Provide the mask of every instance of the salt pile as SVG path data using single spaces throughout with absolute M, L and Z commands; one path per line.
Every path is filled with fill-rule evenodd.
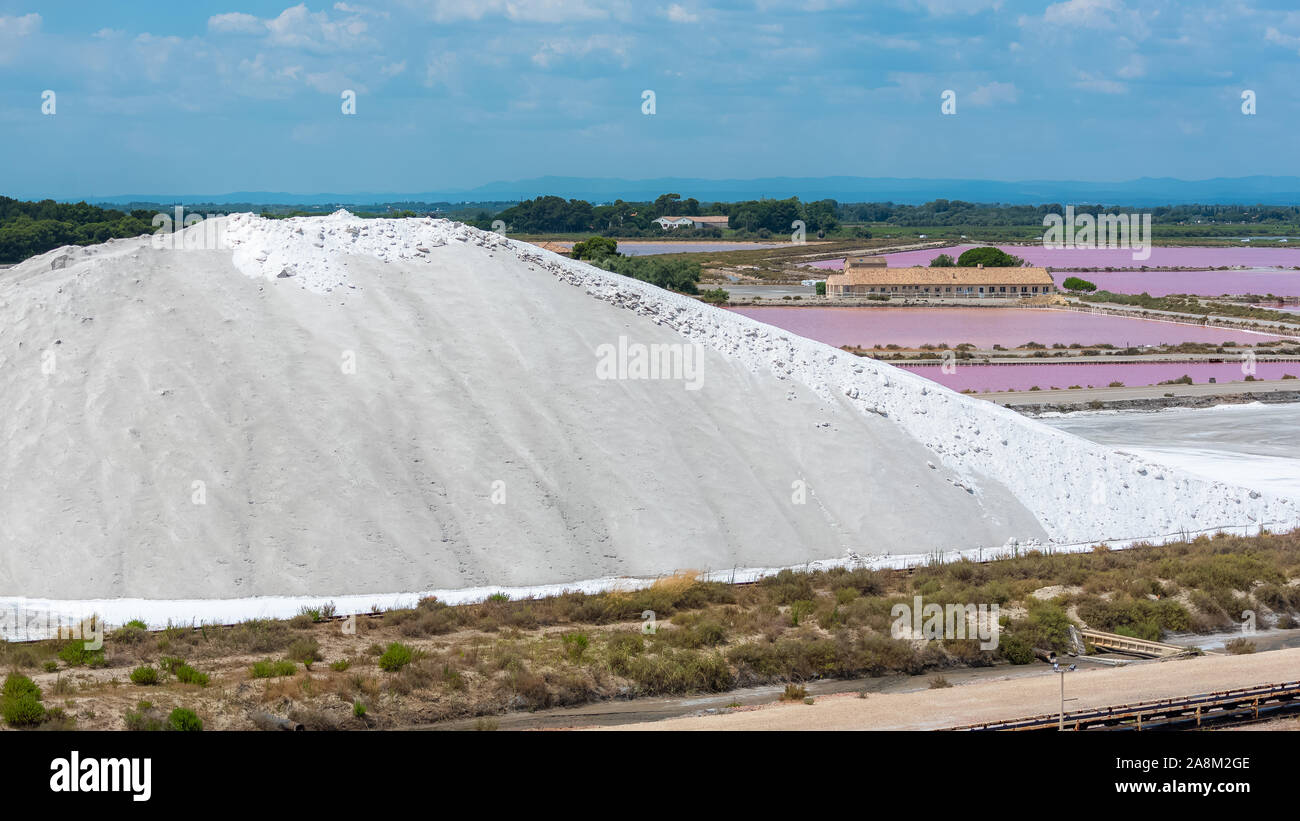
M 907 373 L 507 238 L 443 220 L 361 220 L 341 211 L 328 217 L 268 220 L 245 214 L 222 220 L 219 248 L 158 248 L 150 237 L 48 253 L 0 274 L 0 565 L 0 597 L 187 599 L 356 595 L 500 585 L 541 585 L 699 569 L 784 566 L 847 555 L 917 554 L 1000 545 L 1141 539 L 1232 526 L 1292 527 L 1300 518 L 1296 501 L 1193 477 L 1083 440 Z M 620 344 L 702 346 L 700 390 L 686 390 L 681 380 L 597 379 L 598 350 Z

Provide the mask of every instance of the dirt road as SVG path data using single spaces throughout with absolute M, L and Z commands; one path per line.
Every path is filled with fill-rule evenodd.
M 813 705 L 796 703 L 730 711 L 719 715 L 694 716 L 618 727 L 624 730 L 935 730 L 957 725 L 1054 713 L 1060 708 L 1059 676 L 1044 666 L 1040 675 L 981 681 L 947 688 L 895 694 L 873 693 L 862 699 L 856 693 L 818 697 Z M 1068 710 L 1100 707 L 1300 679 L 1300 648 L 1252 655 L 1202 657 L 1178 661 L 1154 662 L 1104 669 L 1081 666 L 1078 671 L 1066 674 L 1065 686 Z

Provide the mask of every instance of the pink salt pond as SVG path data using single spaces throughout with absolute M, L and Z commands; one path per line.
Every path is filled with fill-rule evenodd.
M 1002 308 L 803 307 L 795 308 L 742 306 L 728 309 L 778 328 L 837 347 L 896 344 L 905 347 L 944 343 L 953 346 L 966 342 L 987 350 L 997 344 L 1011 349 L 1032 341 L 1048 345 L 1053 343 L 1110 344 L 1121 347 L 1194 342 L 1219 344 L 1224 342 L 1253 343 L 1281 338 L 1277 336 L 1180 323 L 1048 309 Z
M 1241 360 L 1231 360 L 1222 363 L 1060 364 L 988 365 L 966 365 L 959 361 L 946 374 L 940 366 L 901 366 L 905 369 L 957 391 L 972 390 L 978 393 L 990 391 L 1027 390 L 1032 388 L 1107 387 L 1114 381 L 1130 387 L 1155 385 L 1187 375 L 1197 384 L 1208 383 L 1212 377 L 1220 383 L 1245 381 Z M 1300 362 L 1255 362 L 1253 375 L 1259 380 L 1276 380 L 1288 375 L 1300 377 Z

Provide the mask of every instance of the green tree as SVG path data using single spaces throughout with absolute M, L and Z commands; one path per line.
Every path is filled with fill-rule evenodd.
M 980 265 L 987 267 L 1020 267 L 1025 263 L 1021 258 L 1011 255 L 998 248 L 990 246 L 985 246 L 970 249 L 962 253 L 957 261 L 958 266 L 967 267 L 976 267 Z
M 667 215 L 674 216 L 678 216 L 682 215 L 679 210 L 679 203 L 681 199 L 681 195 L 676 193 L 669 193 L 658 196 L 652 205 L 653 213 L 655 217 Z
M 607 237 L 593 236 L 584 241 L 575 243 L 571 252 L 572 258 L 582 260 L 597 260 L 618 255 L 616 241 Z
M 956 263 L 953 257 L 947 254 L 940 254 L 930 262 L 930 267 L 954 267 Z
M 1067 290 L 1085 292 L 1093 292 L 1097 290 L 1097 286 L 1093 283 L 1078 277 L 1067 277 L 1061 285 Z

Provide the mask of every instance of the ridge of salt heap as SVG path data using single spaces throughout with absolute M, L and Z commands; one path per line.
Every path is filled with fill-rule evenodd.
M 290 279 L 303 289 L 318 293 L 329 293 L 338 288 L 356 289 L 348 273 L 347 258 L 351 254 L 369 256 L 384 262 L 429 261 L 433 249 L 458 241 L 493 247 L 505 241 L 497 234 L 487 234 L 487 239 L 470 227 L 444 219 L 424 218 L 394 219 L 361 219 L 342 208 L 324 217 L 297 217 L 280 220 L 263 218 L 247 212 L 229 216 L 222 235 L 225 247 L 232 249 L 235 266 L 247 276 L 257 279 Z

